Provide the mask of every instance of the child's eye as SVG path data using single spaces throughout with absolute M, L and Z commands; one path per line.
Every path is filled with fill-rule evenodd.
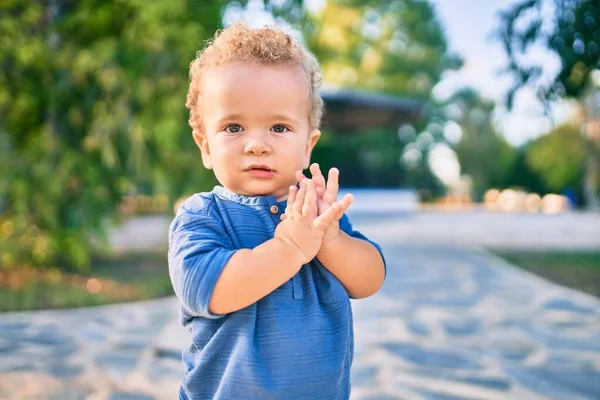
M 278 133 L 284 133 L 290 130 L 285 126 L 283 125 L 276 125 L 271 128 L 273 132 Z
M 240 125 L 236 124 L 232 124 L 225 127 L 224 131 L 228 133 L 239 133 L 243 131 L 243 129 Z

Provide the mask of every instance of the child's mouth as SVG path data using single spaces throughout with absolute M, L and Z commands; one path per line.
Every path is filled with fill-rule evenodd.
M 274 175 L 274 171 L 269 168 L 270 167 L 259 165 L 261 166 L 252 166 L 247 169 L 248 172 L 252 175 L 261 178 L 270 178 Z

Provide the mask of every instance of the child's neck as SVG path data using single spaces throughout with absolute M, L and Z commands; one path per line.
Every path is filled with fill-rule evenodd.
M 288 193 L 286 193 L 286 194 L 279 197 L 276 197 L 276 201 L 279 202 L 281 202 L 287 200 L 288 196 Z M 235 194 L 242 195 L 236 191 L 226 187 L 222 186 L 225 189 L 232 193 L 237 193 Z M 245 196 L 254 197 L 267 197 L 271 195 L 247 195 Z

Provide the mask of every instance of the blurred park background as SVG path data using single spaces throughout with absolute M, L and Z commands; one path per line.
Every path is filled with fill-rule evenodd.
M 322 138 L 312 156 L 324 168 L 339 167 L 343 189 L 357 194 L 351 210 L 356 227 L 383 238 L 390 270 L 383 292 L 371 303 L 357 303 L 357 335 L 380 325 L 366 324 L 364 307 L 375 307 L 367 314 L 379 316 L 399 300 L 399 309 L 418 310 L 427 302 L 440 302 L 436 311 L 423 311 L 425 325 L 403 314 L 400 322 L 390 322 L 391 336 L 410 332 L 446 331 L 449 348 L 458 351 L 454 335 L 479 334 L 479 299 L 450 297 L 478 287 L 482 296 L 492 296 L 484 315 L 498 320 L 504 312 L 508 322 L 492 332 L 489 348 L 503 353 L 514 373 L 514 361 L 542 342 L 546 344 L 523 363 L 554 361 L 561 367 L 536 380 L 530 371 L 520 371 L 511 379 L 478 376 L 471 381 L 489 388 L 482 397 L 459 385 L 445 394 L 471 393 L 471 399 L 540 398 L 512 384 L 517 381 L 550 393 L 548 398 L 597 398 L 600 366 L 600 335 L 585 342 L 581 337 L 599 327 L 596 305 L 573 305 L 570 299 L 581 291 L 600 297 L 600 4 L 596 0 L 39 0 L 0 0 L 0 337 L 0 398 L 42 398 L 56 388 L 57 380 L 80 376 L 79 370 L 60 360 L 79 357 L 94 368 L 102 363 L 117 381 L 138 365 L 160 365 L 153 358 L 137 359 L 175 312 L 166 261 L 167 229 L 177 203 L 193 193 L 211 190 L 216 183 L 211 171 L 204 170 L 189 127 L 185 101 L 190 61 L 218 29 L 242 18 L 253 27 L 276 23 L 307 44 L 320 60 L 324 74 L 322 94 L 326 104 Z M 546 318 L 547 308 L 563 319 L 571 310 L 585 320 L 560 320 L 560 327 L 580 327 L 572 343 L 553 325 L 527 331 L 508 344 L 509 329 L 528 306 L 534 307 L 523 322 Z M 462 355 L 434 354 L 412 346 L 419 341 L 411 337 L 412 344 L 394 348 L 412 361 L 452 367 L 466 364 Z M 511 279 L 509 264 L 576 290 L 552 299 L 526 274 Z M 172 354 L 175 386 L 180 376 L 179 349 L 187 339 L 168 329 L 164 335 L 172 344 L 156 347 L 153 355 Z M 438 321 L 442 304 L 469 306 L 476 317 L 467 321 Z M 86 398 L 71 382 L 55 398 Z M 559 351 L 570 346 L 583 352 L 584 361 L 573 361 Z M 549 383 L 572 378 L 561 368 L 581 365 L 570 382 L 555 387 Z M 47 309 L 73 309 L 61 314 L 15 312 Z M 561 393 L 564 387 L 577 388 L 592 397 Z M 120 304 L 93 312 L 79 308 L 112 303 Z M 17 375 L 36 368 L 50 375 Z M 83 341 L 75 348 L 65 332 Z M 96 352 L 90 364 L 81 350 Z M 148 399 L 124 395 L 105 398 Z M 486 247 L 485 257 L 472 249 Z M 167 376 L 159 368 L 150 376 Z M 440 370 L 428 370 L 432 376 L 442 376 Z M 448 244 L 466 245 L 459 251 Z M 95 346 L 105 339 L 109 347 Z M 558 345 L 558 354 L 546 350 Z
M 7 0 L 0 7 L 0 311 L 73 306 L 170 295 L 162 248 L 155 254 L 117 252 L 110 244 L 109 231 L 132 218 L 150 214 L 172 217 L 174 203 L 193 193 L 211 189 L 215 182 L 212 172 L 203 169 L 187 123 L 185 104 L 188 64 L 219 27 L 244 18 L 253 27 L 277 22 L 306 43 L 320 60 L 324 74 L 323 96 L 327 107 L 322 138 L 313 155 L 323 168 L 339 167 L 343 187 L 396 190 L 424 210 L 458 211 L 487 210 L 491 212 L 545 215 L 598 212 L 600 187 L 600 4 L 596 1 L 523 1 L 503 2 L 395 0 L 274 0 L 270 1 L 182 0 L 33 1 Z M 598 268 L 598 252 L 572 256 Z M 587 283 L 591 269 L 584 268 Z

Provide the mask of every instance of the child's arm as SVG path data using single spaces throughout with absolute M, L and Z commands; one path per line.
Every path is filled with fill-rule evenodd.
M 292 277 L 302 266 L 301 254 L 298 250 L 282 240 L 272 239 L 252 249 L 235 249 L 221 225 L 203 215 L 190 213 L 175 219 L 169 247 L 169 265 L 170 275 L 174 290 L 180 302 L 190 315 L 211 318 L 218 318 L 225 314 L 241 309 L 265 296 Z
M 239 310 L 261 299 L 291 278 L 302 266 L 313 258 L 321 246 L 324 232 L 341 207 L 337 204 L 332 210 L 317 217 L 316 194 L 312 181 L 302 186 L 299 192 L 293 194 L 287 202 L 294 205 L 289 210 L 291 217 L 278 225 L 274 238 L 252 249 L 235 250 L 231 244 L 227 242 L 227 236 L 220 225 L 208 218 L 197 216 L 190 221 L 178 224 L 174 227 L 169 252 L 169 268 L 175 292 L 184 306 L 191 314 L 211 318 L 217 318 L 222 315 Z
M 323 246 L 316 256 L 319 260 L 344 286 L 351 297 L 356 298 L 367 297 L 377 292 L 382 285 L 385 277 L 385 265 L 380 250 L 359 234 L 355 235 L 347 218 L 340 212 L 325 232 Z M 339 171 L 335 168 L 330 169 L 327 182 L 321 172 L 318 164 L 314 163 L 309 167 L 319 196 L 319 212 L 325 212 L 332 203 L 336 201 L 339 187 L 338 183 Z M 346 194 L 340 203 L 345 205 L 344 212 L 353 200 L 353 195 Z M 307 179 L 299 170 L 296 174 L 298 180 Z
M 385 276 L 385 267 L 383 259 L 378 249 L 366 240 L 352 237 L 340 229 L 338 234 L 335 239 L 331 240 L 328 245 L 320 250 L 317 256 L 319 260 L 344 286 L 350 297 L 357 298 L 362 298 L 370 296 L 374 294 L 380 289 L 383 284 Z
M 235 252 L 223 270 L 215 286 L 209 305 L 210 312 L 216 314 L 226 314 L 242 309 L 259 300 L 276 289 L 294 276 L 304 263 L 304 254 L 293 246 L 279 239 L 274 238 L 252 249 L 242 249 Z

